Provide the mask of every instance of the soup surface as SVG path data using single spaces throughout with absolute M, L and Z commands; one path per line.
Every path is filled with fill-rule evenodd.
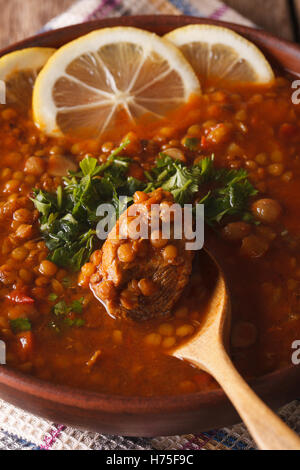
M 66 169 L 76 171 L 81 160 L 88 154 L 103 163 L 120 143 L 120 136 L 113 133 L 104 141 L 72 141 L 67 138 L 48 138 L 37 130 L 31 118 L 25 117 L 16 109 L 2 106 L 0 117 L 1 158 L 0 165 L 0 337 L 7 344 L 7 365 L 45 380 L 111 394 L 144 396 L 189 393 L 213 388 L 217 385 L 210 376 L 167 354 L 177 343 L 188 340 L 200 327 L 214 284 L 214 275 L 203 252 L 196 256 L 190 281 L 169 317 L 137 322 L 111 317 L 89 289 L 89 279 L 96 269 L 97 250 L 78 273 L 60 266 L 49 260 L 49 251 L 41 234 L 39 212 L 33 202 L 33 188 L 53 193 L 65 183 L 62 177 Z M 246 169 L 250 180 L 258 193 L 249 200 L 249 211 L 254 215 L 254 220 L 241 220 L 240 216 L 223 217 L 221 223 L 214 225 L 231 287 L 233 319 L 231 340 L 233 361 L 246 378 L 260 375 L 290 365 L 293 341 L 300 339 L 300 159 L 300 107 L 293 104 L 291 84 L 288 79 L 279 78 L 269 87 L 233 86 L 223 83 L 207 86 L 201 98 L 194 99 L 159 126 L 150 126 L 140 123 L 127 134 L 128 143 L 121 154 L 131 158 L 127 174 L 139 180 L 145 180 L 144 171 L 150 172 L 159 153 L 163 152 L 189 166 L 213 155 L 217 168 Z

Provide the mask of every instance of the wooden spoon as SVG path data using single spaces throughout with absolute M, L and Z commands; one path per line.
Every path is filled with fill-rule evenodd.
M 219 264 L 211 253 L 206 249 L 207 253 L 218 268 L 218 277 L 215 289 L 211 299 L 208 312 L 198 333 L 188 342 L 174 350 L 172 355 L 178 358 L 186 360 L 209 373 L 217 380 L 240 415 L 256 442 L 259 448 L 263 450 L 300 450 L 300 439 L 253 391 L 237 371 L 227 353 L 224 344 L 229 343 L 230 321 L 230 298 L 224 274 Z
M 261 449 L 280 450 L 300 449 L 300 438 L 282 422 L 256 395 L 238 373 L 226 352 L 224 344 L 229 343 L 230 305 L 230 300 L 224 273 L 221 267 L 222 256 L 218 252 L 218 243 L 211 230 L 206 230 L 205 249 L 215 269 L 217 281 L 211 298 L 209 310 L 198 333 L 189 341 L 172 352 L 173 356 L 190 361 L 198 367 L 210 373 L 219 383 L 234 405 Z M 110 233 L 101 250 L 101 259 L 97 268 L 97 272 L 91 279 L 90 286 L 95 296 L 103 303 L 110 314 L 125 318 L 129 317 L 135 320 L 147 319 L 170 312 L 173 305 L 178 298 L 187 282 L 192 269 L 192 254 L 184 250 L 185 240 L 181 238 L 179 246 L 182 260 L 182 264 L 177 266 L 172 264 L 166 266 L 161 253 L 154 250 L 151 255 L 142 260 L 137 259 L 133 262 L 120 262 L 119 251 L 122 247 L 119 236 L 123 220 L 127 222 L 135 203 L 121 215 L 114 228 Z M 115 295 L 106 295 L 106 291 L 109 287 L 115 293 L 117 288 L 133 279 L 149 278 L 155 281 L 159 288 L 153 295 L 145 296 L 137 293 L 134 306 L 128 305 L 124 306 L 115 301 Z M 152 193 L 150 200 L 156 197 L 156 201 L 161 202 L 163 194 L 158 190 Z M 149 206 L 146 206 L 146 223 L 149 223 Z

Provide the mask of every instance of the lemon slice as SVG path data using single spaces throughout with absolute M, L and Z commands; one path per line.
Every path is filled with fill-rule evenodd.
M 34 88 L 33 101 L 34 118 L 37 125 L 49 135 L 72 134 L 88 137 L 97 137 L 115 123 L 121 109 L 131 121 L 147 113 L 159 118 L 188 100 L 191 93 L 200 93 L 200 84 L 192 68 L 181 53 L 171 44 L 153 33 L 130 27 L 115 27 L 95 31 L 69 43 L 58 50 L 52 57 L 39 75 Z
M 51 48 L 28 48 L 12 52 L 0 58 L 0 79 L 5 83 L 6 93 L 6 103 L 18 105 L 21 109 L 28 110 L 31 106 L 32 92 L 34 83 L 38 74 L 55 50 Z
M 208 78 L 215 78 L 242 82 L 265 83 L 272 81 L 275 78 L 271 67 L 260 50 L 255 45 L 231 30 L 226 28 L 209 25 L 189 25 L 176 29 L 163 37 L 168 40 L 178 47 L 192 66 L 200 78 L 204 81 Z

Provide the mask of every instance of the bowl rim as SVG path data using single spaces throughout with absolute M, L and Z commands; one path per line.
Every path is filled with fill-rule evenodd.
M 182 395 L 157 395 L 148 397 L 138 396 L 113 395 L 52 383 L 24 373 L 3 364 L 0 368 L 0 384 L 11 389 L 16 389 L 21 393 L 63 405 L 85 410 L 94 410 L 103 411 L 114 414 L 129 413 L 148 415 L 159 414 L 167 414 L 174 411 L 192 410 L 200 406 L 223 402 L 227 397 L 221 388 L 205 392 L 198 392 Z M 300 45 L 279 38 L 267 32 L 246 26 L 231 23 L 184 15 L 137 15 L 133 16 L 101 19 L 73 25 L 40 33 L 24 39 L 4 48 L 0 52 L 0 57 L 12 51 L 27 47 L 38 47 L 37 43 L 52 38 L 57 34 L 68 32 L 76 34 L 81 26 L 90 30 L 106 27 L 134 24 L 138 27 L 144 28 L 151 17 L 153 22 L 158 19 L 164 20 L 166 25 L 174 24 L 174 17 L 184 24 L 209 24 L 227 27 L 243 35 L 255 36 L 265 42 L 269 43 L 275 40 L 279 49 L 287 47 L 298 53 L 300 52 Z M 255 390 L 267 384 L 277 383 L 283 377 L 288 377 L 296 368 L 300 374 L 300 367 L 292 365 L 250 380 L 249 383 Z
M 5 47 L 0 50 L 0 57 L 10 52 L 26 47 L 31 47 L 29 43 L 46 39 L 58 33 L 75 31 L 76 29 L 80 29 L 81 26 L 90 27 L 91 30 L 95 30 L 97 25 L 101 29 L 105 27 L 124 26 L 127 22 L 131 27 L 131 23 L 141 23 L 141 26 L 134 26 L 137 27 L 142 27 L 143 23 L 147 23 L 151 18 L 164 19 L 167 26 L 174 22 L 174 18 L 179 19 L 185 24 L 207 24 L 226 27 L 238 32 L 242 35 L 254 35 L 268 42 L 277 41 L 277 49 L 282 49 L 286 46 L 296 52 L 300 52 L 300 44 L 278 37 L 275 35 L 266 31 L 252 27 L 230 22 L 223 21 L 186 15 L 132 15 L 130 16 L 126 16 L 106 18 L 79 23 L 51 30 L 42 31 Z
M 147 415 L 160 414 L 165 414 L 176 411 L 184 411 L 195 409 L 195 407 L 220 403 L 226 399 L 226 395 L 220 387 L 206 392 L 197 392 L 181 395 L 156 395 L 152 396 L 120 395 L 112 395 L 49 382 L 24 373 L 7 366 L 0 366 L 0 383 L 12 389 L 16 389 L 25 395 L 28 395 L 63 405 L 79 408 L 85 410 L 104 411 L 117 414 L 122 413 L 131 413 Z M 261 376 L 253 378 L 248 382 L 251 387 L 256 390 L 265 385 L 275 383 L 283 377 L 289 376 L 291 372 L 297 369 L 300 376 L 300 366 L 293 366 L 293 365 Z

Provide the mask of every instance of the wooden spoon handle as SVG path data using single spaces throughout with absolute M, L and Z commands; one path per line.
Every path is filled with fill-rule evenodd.
M 224 348 L 220 348 L 218 354 L 212 356 L 217 358 L 217 360 L 208 361 L 207 369 L 215 378 L 220 384 L 240 415 L 259 448 L 263 450 L 300 450 L 300 438 L 257 396 L 240 375 L 235 368 Z

